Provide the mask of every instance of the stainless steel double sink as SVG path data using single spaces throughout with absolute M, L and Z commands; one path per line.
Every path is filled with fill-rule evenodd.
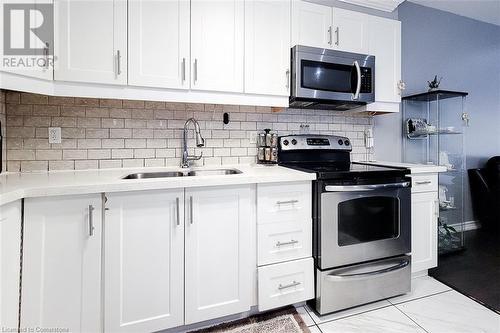
M 162 178 L 178 177 L 195 176 L 205 176 L 228 175 L 241 174 L 242 172 L 237 169 L 211 169 L 209 170 L 193 170 L 182 172 L 184 171 L 175 171 L 155 172 L 133 173 L 126 176 L 121 179 L 139 179 Z

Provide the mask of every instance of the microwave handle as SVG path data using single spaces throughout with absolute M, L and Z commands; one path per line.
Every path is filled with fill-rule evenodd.
M 329 185 L 325 186 L 325 191 L 330 192 L 350 192 L 367 191 L 383 189 L 406 188 L 410 186 L 410 182 L 402 182 L 398 183 L 379 184 L 369 185 L 346 185 L 348 186 L 340 185 Z
M 361 88 L 361 70 L 358 61 L 354 61 L 353 66 L 355 66 L 357 75 L 357 81 L 356 90 L 352 97 L 353 100 L 357 100 L 359 97 L 360 92 Z

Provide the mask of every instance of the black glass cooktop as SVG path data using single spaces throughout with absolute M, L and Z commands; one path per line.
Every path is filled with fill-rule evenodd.
M 324 162 L 317 163 L 311 162 L 302 162 L 298 163 L 283 163 L 282 166 L 287 167 L 306 172 L 316 173 L 318 179 L 332 179 L 355 178 L 371 178 L 394 177 L 402 177 L 409 173 L 409 170 L 401 168 L 395 168 L 385 167 L 355 163 L 338 163 L 332 162 L 328 163 Z

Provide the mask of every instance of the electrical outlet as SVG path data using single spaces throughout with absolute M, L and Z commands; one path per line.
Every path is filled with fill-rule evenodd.
M 247 137 L 250 143 L 252 144 L 256 144 L 257 142 L 257 134 L 253 132 L 248 132 L 247 135 Z
M 59 127 L 49 127 L 48 129 L 49 143 L 52 144 L 60 144 L 61 142 L 61 128 Z

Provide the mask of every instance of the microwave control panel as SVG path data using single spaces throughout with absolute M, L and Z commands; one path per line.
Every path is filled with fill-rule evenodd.
M 361 88 L 360 92 L 363 93 L 371 93 L 372 91 L 372 73 L 371 68 L 365 67 L 361 67 Z

